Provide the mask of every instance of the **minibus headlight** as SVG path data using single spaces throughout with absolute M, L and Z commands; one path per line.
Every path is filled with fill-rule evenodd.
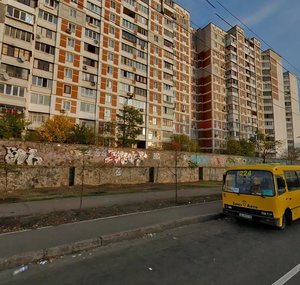
M 228 205 L 225 205 L 225 208 L 230 209 L 232 209 L 232 206 Z

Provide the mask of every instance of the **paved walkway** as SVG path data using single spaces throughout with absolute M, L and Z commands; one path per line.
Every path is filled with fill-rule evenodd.
M 163 200 L 175 198 L 175 185 L 165 185 L 166 190 L 160 191 L 151 191 L 150 185 L 142 185 L 142 187 L 147 188 L 148 186 L 147 192 L 138 192 L 122 194 L 91 196 L 83 197 L 82 208 L 105 207 L 116 205 L 123 205 L 140 203 L 148 201 Z M 79 209 L 80 198 L 75 198 L 53 199 L 49 200 L 28 202 L 8 203 L 0 204 L 0 217 L 10 217 L 26 215 L 41 214 L 57 211 Z M 178 198 L 183 197 L 204 196 L 221 193 L 221 187 L 207 188 L 199 188 L 195 187 L 195 184 L 183 184 L 178 186 Z
M 4 234 L 0 234 L 0 270 L 31 263 L 32 262 L 90 249 L 123 240 L 139 237 L 183 225 L 200 222 L 219 217 L 221 213 L 221 201 L 214 201 L 167 208 L 150 211 L 97 219 L 32 230 L 23 231 Z M 78 208 L 79 198 L 74 198 L 70 199 L 52 200 L 38 202 L 16 203 L 1 205 L 1 216 L 13 216 L 43 212 L 43 213 L 55 210 Z M 170 198 L 175 196 L 174 190 L 137 193 L 124 194 L 90 197 L 85 197 L 83 203 L 83 208 L 99 206 L 105 206 L 117 204 L 139 203 L 145 201 Z M 217 194 L 221 192 L 220 188 L 203 188 L 187 187 L 178 189 L 178 197 L 198 196 L 203 195 Z

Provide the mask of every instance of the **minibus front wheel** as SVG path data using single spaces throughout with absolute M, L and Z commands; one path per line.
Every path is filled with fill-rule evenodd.
M 287 220 L 286 213 L 285 213 L 282 218 L 281 225 L 279 228 L 281 229 L 279 230 L 284 230 L 286 228 Z
M 282 231 L 283 230 L 286 228 L 286 225 L 290 225 L 292 221 L 292 214 L 290 210 L 291 209 L 287 209 L 284 214 L 282 218 L 281 226 L 279 227 Z

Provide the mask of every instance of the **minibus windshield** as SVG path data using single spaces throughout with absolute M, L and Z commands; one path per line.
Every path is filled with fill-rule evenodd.
M 223 191 L 227 192 L 231 192 L 241 194 L 255 195 L 266 196 L 274 196 L 275 193 L 273 176 L 271 172 L 259 170 L 231 170 L 226 173 L 226 175 L 223 187 Z

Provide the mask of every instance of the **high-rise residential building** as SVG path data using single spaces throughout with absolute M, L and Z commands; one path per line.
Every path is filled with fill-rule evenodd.
M 300 116 L 298 90 L 298 83 L 296 75 L 288 71 L 283 73 L 283 75 L 285 104 L 286 120 L 287 135 L 288 149 L 291 150 L 295 148 L 300 148 Z
M 265 133 L 268 138 L 275 141 L 279 141 L 281 145 L 276 151 L 274 150 L 273 156 L 278 157 L 287 150 L 287 130 L 286 119 L 285 98 L 284 94 L 283 71 L 282 61 L 282 57 L 272 50 L 268 49 L 262 53 L 263 86 L 264 108 L 264 113 Z
M 193 39 L 194 51 L 193 89 L 195 100 L 195 113 L 193 117 L 193 125 L 198 131 L 198 139 L 203 150 L 214 152 L 220 152 L 224 151 L 226 139 L 230 138 L 239 140 L 244 139 L 248 139 L 255 135 L 257 131 L 264 132 L 263 115 L 262 76 L 261 63 L 260 42 L 254 38 L 246 38 L 243 29 L 238 26 L 233 27 L 228 32 L 211 23 L 202 29 L 195 31 Z
M 171 0 L 105 0 L 37 1 L 10 0 L 0 4 L 0 86 L 0 109 L 9 112 L 24 112 L 31 122 L 29 129 L 35 129 L 51 116 L 63 114 L 73 119 L 74 122 L 92 127 L 99 133 L 101 142 L 105 145 L 112 145 L 115 131 L 116 116 L 125 105 L 131 105 L 140 110 L 144 117 L 143 132 L 139 137 L 138 147 L 161 147 L 162 143 L 169 140 L 173 133 L 190 135 L 190 112 L 191 108 L 190 85 L 191 80 L 190 61 L 190 25 L 189 12 Z

